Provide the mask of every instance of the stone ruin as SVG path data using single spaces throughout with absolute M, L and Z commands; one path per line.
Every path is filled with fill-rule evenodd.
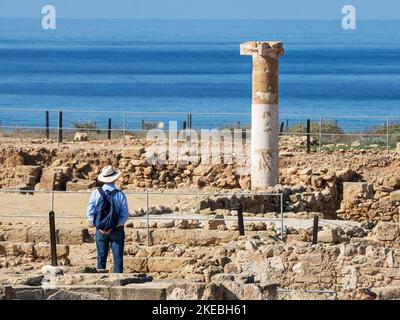
M 245 236 L 239 236 L 236 206 L 240 204 L 243 208 L 245 217 L 277 218 L 280 213 L 279 201 L 272 196 L 249 196 L 244 193 L 252 187 L 250 177 L 238 175 L 233 165 L 196 165 L 181 161 L 161 165 L 149 163 L 145 158 L 146 142 L 138 141 L 122 150 L 102 147 L 38 146 L 33 145 L 21 147 L 2 145 L 0 161 L 0 184 L 3 189 L 35 190 L 88 190 L 97 186 L 95 179 L 101 167 L 110 162 L 122 172 L 121 188 L 142 191 L 149 188 L 178 193 L 182 190 L 231 193 L 223 196 L 194 196 L 190 201 L 182 200 L 171 205 L 150 207 L 152 216 L 165 218 L 151 220 L 148 234 L 143 210 L 131 211 L 132 219 L 126 226 L 125 274 L 121 278 L 107 273 L 98 273 L 95 269 L 94 229 L 59 223 L 57 232 L 58 252 L 61 271 L 56 273 L 57 290 L 49 290 L 46 271 L 41 268 L 50 262 L 48 226 L 41 228 L 21 222 L 0 223 L 0 299 L 54 299 L 59 298 L 78 299 L 137 299 L 140 291 L 149 298 L 166 299 L 398 299 L 400 295 L 399 252 L 399 201 L 400 181 L 395 174 L 400 168 L 399 153 L 390 151 L 338 151 L 308 155 L 282 146 L 279 185 L 267 188 L 266 192 L 283 193 L 284 202 L 285 232 L 282 240 L 278 223 L 263 221 L 253 222 L 245 221 Z M 312 244 L 312 224 L 309 219 L 317 215 L 321 219 L 317 245 Z M 318 295 L 308 290 L 323 290 Z
M 2 227 L 0 233 L 0 299 L 32 299 L 36 300 L 79 299 L 104 299 L 109 300 L 152 299 L 156 300 L 193 299 L 258 299 L 262 300 L 293 299 L 400 299 L 400 230 L 397 223 L 381 222 L 374 228 L 351 226 L 336 227 L 324 226 L 318 233 L 319 244 L 311 244 L 311 228 L 289 228 L 282 242 L 277 235 L 274 224 L 269 224 L 266 231 L 247 231 L 244 237 L 235 232 L 219 230 L 182 229 L 178 223 L 173 226 L 153 226 L 148 235 L 145 229 L 132 226 L 126 227 L 125 273 L 120 275 L 98 272 L 94 267 L 95 257 L 91 236 L 94 230 L 82 229 L 58 229 L 58 247 L 59 267 L 42 267 L 49 261 L 50 253 L 49 245 L 43 242 L 48 236 L 46 230 L 32 227 L 28 228 L 11 226 Z M 309 290 L 322 290 L 318 294 Z

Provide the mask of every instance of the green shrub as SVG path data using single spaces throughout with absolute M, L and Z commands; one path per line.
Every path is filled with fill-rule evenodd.
M 157 129 L 159 127 L 159 123 L 158 122 L 148 121 L 142 121 L 142 128 L 140 129 L 144 130 L 148 130 Z
M 97 129 L 97 125 L 95 121 L 75 121 L 77 122 L 72 122 L 72 126 L 75 128 L 80 129 L 92 130 Z
M 325 121 L 323 121 L 321 127 L 321 132 L 325 134 L 343 134 L 344 130 L 338 126 L 331 122 Z M 295 123 L 285 132 L 294 133 L 306 133 L 306 125 L 301 123 Z M 320 131 L 320 123 L 318 122 L 311 122 L 311 133 L 318 136 Z
M 387 134 L 387 131 L 389 131 L 389 134 L 396 134 L 400 135 L 400 124 L 389 124 L 389 130 L 387 130 L 387 124 L 380 126 L 375 126 L 367 130 L 367 133 L 370 134 Z

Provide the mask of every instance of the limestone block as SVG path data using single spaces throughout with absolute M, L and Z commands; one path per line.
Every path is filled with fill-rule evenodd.
M 92 189 L 96 187 L 96 181 L 92 180 L 79 179 L 75 179 L 66 183 L 66 190 L 69 191 L 86 191 Z
M 28 233 L 27 228 L 11 228 L 13 229 L 5 230 L 3 234 L 4 238 L 5 241 L 12 242 L 28 242 Z
M 312 266 L 321 265 L 323 260 L 322 257 L 322 255 L 318 253 L 314 253 L 316 254 L 306 254 L 299 256 L 299 261 L 300 261 L 304 264 L 302 265 L 306 264 Z
M 27 228 L 27 241 L 30 242 L 35 243 L 44 242 L 48 242 L 50 239 L 49 229 L 45 227 L 44 228 L 36 227 L 29 227 L 31 228 Z
M 91 293 L 83 292 L 69 291 L 62 289 L 61 289 L 49 296 L 46 300 L 106 300 L 106 299 L 99 295 Z
M 317 236 L 318 242 L 329 243 L 339 243 L 341 238 L 336 228 L 327 228 L 318 232 L 318 238 Z
M 145 148 L 141 147 L 136 147 L 134 148 L 124 148 L 122 151 L 122 157 L 125 158 L 133 159 L 140 158 L 141 155 L 145 152 Z
M 126 286 L 116 287 L 110 287 L 110 300 L 166 300 L 166 290 L 171 284 L 167 282 L 165 283 L 150 283 L 136 284 L 131 284 Z
M 165 220 L 157 222 L 157 228 L 172 228 L 175 224 L 175 220 L 169 220 L 171 221 Z
M 374 228 L 373 233 L 373 238 L 374 238 L 379 241 L 395 241 L 396 239 L 400 238 L 400 233 L 399 226 L 397 223 L 385 222 L 381 222 Z
M 89 243 L 94 242 L 94 241 L 93 237 L 89 234 L 89 230 L 86 228 L 82 229 L 57 229 L 56 234 L 57 232 L 57 243 L 59 244 L 72 245 L 78 245 L 84 243 Z
M 12 287 L 10 286 L 0 286 L 0 300 L 12 300 L 13 298 L 13 294 Z
M 268 258 L 268 261 L 271 268 L 276 270 L 279 271 L 283 271 L 285 270 L 285 266 L 284 268 L 282 257 L 278 256 L 276 257 L 274 257 Z
M 307 284 L 307 287 L 309 284 L 313 284 L 318 283 L 318 279 L 315 275 L 309 274 L 297 274 L 294 279 L 294 281 L 298 283 L 302 283 Z
M 400 202 L 400 190 L 397 190 L 390 193 L 390 200 L 394 202 Z
M 167 288 L 167 300 L 222 300 L 224 297 L 224 293 L 225 289 L 221 285 L 212 283 L 201 283 L 177 281 L 174 284 Z
M 387 277 L 396 279 L 400 279 L 400 268 L 381 268 L 380 270 L 382 274 L 386 276 Z
M 187 245 L 194 246 L 198 245 L 199 246 L 206 246 L 215 245 L 221 243 L 226 243 L 232 240 L 237 240 L 239 235 L 235 232 L 224 231 L 214 230 L 191 230 L 187 232 L 186 237 Z
M 124 260 L 124 269 L 126 272 L 135 273 L 148 272 L 147 261 L 148 259 L 144 257 L 125 257 Z
M 346 289 L 355 289 L 357 288 L 358 278 L 358 274 L 357 269 L 353 266 L 346 266 L 342 269 L 342 273 L 344 276 L 341 282 L 342 282 L 343 288 Z
M 223 225 L 225 225 L 224 216 L 222 215 L 218 215 L 218 214 L 209 220 L 205 222 L 205 229 L 208 230 L 218 230 L 218 226 Z
M 21 300 L 43 300 L 44 298 L 44 293 L 42 288 L 40 287 L 26 286 L 13 286 L 12 290 L 14 299 Z
M 365 182 L 344 182 L 343 185 L 343 199 L 342 204 L 346 208 L 350 205 L 356 200 L 360 198 L 367 199 L 372 199 L 373 196 L 372 187 L 371 185 Z
M 334 295 L 331 294 L 321 293 L 307 292 L 300 290 L 294 290 L 288 294 L 287 299 L 288 300 L 335 300 Z
M 286 237 L 286 243 L 287 245 L 291 244 L 295 244 L 297 242 L 309 242 L 310 240 L 308 235 L 304 233 L 300 234 L 288 234 Z
M 225 220 L 226 226 L 227 227 L 229 231 L 234 231 L 239 230 L 239 228 L 238 221 L 229 220 Z
M 377 295 L 377 299 L 380 300 L 399 300 L 400 298 L 400 287 L 395 287 L 392 286 L 388 287 L 374 288 L 374 291 Z M 400 147 L 399 150 L 400 152 Z
M 227 263 L 224 267 L 224 273 L 229 274 L 233 274 L 238 272 L 238 269 L 235 263 L 231 262 Z
M 41 190 L 50 191 L 54 190 L 63 191 L 66 189 L 66 184 L 71 178 L 72 170 L 68 167 L 51 167 L 45 169 L 41 177 L 40 182 L 35 188 L 37 190 Z
M 51 246 L 48 244 L 38 244 L 34 245 L 34 254 L 36 258 L 45 259 L 51 258 Z M 57 257 L 60 258 L 67 258 L 69 254 L 69 246 L 67 245 L 58 245 L 56 246 L 57 250 Z
M 398 175 L 395 175 L 387 177 L 386 178 L 384 181 L 384 184 L 389 187 L 394 188 L 396 188 L 400 186 L 400 177 L 396 176 Z
M 83 292 L 87 286 L 94 286 L 102 288 L 104 286 L 123 286 L 132 283 L 141 283 L 152 280 L 144 274 L 133 274 L 125 272 L 126 273 L 117 274 L 111 273 L 107 274 L 103 273 L 98 273 L 96 267 L 71 267 L 66 272 L 62 271 L 62 274 L 57 275 L 57 277 L 53 280 L 53 284 L 60 286 L 66 286 L 66 289 L 70 288 L 75 291 L 82 287 Z M 99 293 L 103 291 L 99 289 Z
M 24 189 L 28 189 L 33 190 L 36 183 L 38 182 L 40 174 L 42 170 L 42 166 L 28 165 L 23 165 L 21 166 L 16 166 L 15 169 L 15 183 L 17 183 L 24 186 Z
M 10 243 L 6 242 L 2 244 L 0 244 L 3 248 L 3 250 L 0 247 L 0 255 L 2 251 L 3 251 L 5 255 L 11 256 L 14 255 L 24 255 L 33 256 L 34 250 L 33 251 L 34 245 L 33 243 Z
M 154 245 L 161 244 L 186 244 L 186 230 L 180 229 L 156 229 L 151 232 L 151 240 Z
M 171 273 L 181 269 L 187 265 L 193 263 L 193 259 L 189 258 L 184 258 L 178 257 L 180 258 L 170 257 L 150 257 L 147 262 L 148 266 L 148 271 L 151 272 L 167 272 Z
M 76 132 L 74 136 L 74 141 L 88 141 L 88 133 L 86 132 Z

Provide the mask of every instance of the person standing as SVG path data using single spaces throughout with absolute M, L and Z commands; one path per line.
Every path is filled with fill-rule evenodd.
M 98 177 L 99 181 L 104 183 L 104 185 L 92 192 L 88 205 L 87 216 L 89 224 L 96 227 L 97 266 L 98 271 L 106 269 L 106 265 L 109 249 L 111 247 L 113 258 L 113 273 L 123 273 L 123 262 L 125 235 L 124 226 L 129 216 L 126 196 L 121 190 L 117 189 L 114 183 L 120 176 L 120 172 L 115 171 L 113 167 L 109 165 L 103 168 Z

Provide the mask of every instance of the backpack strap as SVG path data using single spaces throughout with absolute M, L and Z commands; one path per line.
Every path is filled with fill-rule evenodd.
M 111 194 L 114 196 L 115 195 L 119 192 L 121 191 L 119 189 L 115 189 L 113 190 L 112 190 Z
M 116 194 L 119 193 L 120 190 L 119 189 L 115 189 L 111 191 L 111 192 L 112 200 Z M 115 210 L 114 212 L 114 216 L 117 220 L 118 219 L 119 213 L 118 211 L 118 214 Z M 114 201 L 113 199 L 112 201 Z M 113 205 L 114 207 L 114 204 Z
M 103 189 L 101 188 L 97 188 L 98 192 L 100 193 L 101 197 L 104 197 L 105 193 Z

